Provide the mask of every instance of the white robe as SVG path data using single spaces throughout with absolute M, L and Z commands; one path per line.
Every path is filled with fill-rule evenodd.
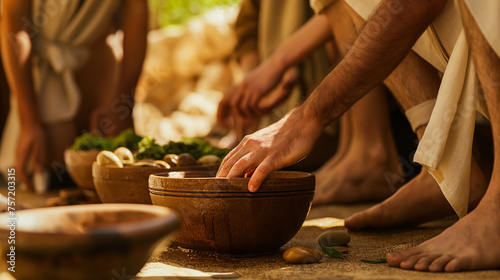
M 108 27 L 120 4 L 120 0 L 83 0 L 80 7 L 80 1 L 72 0 L 32 0 L 32 18 L 25 21 L 25 25 L 34 36 L 33 41 L 32 65 L 33 85 L 36 97 L 36 103 L 43 123 L 48 125 L 72 120 L 78 112 L 82 97 L 74 76 L 74 72 L 85 63 L 89 55 L 88 49 L 98 38 L 102 36 Z M 5 173 L 8 168 L 15 166 L 15 149 L 20 133 L 20 122 L 16 98 L 11 98 L 11 105 L 2 138 L 0 150 L 0 170 Z

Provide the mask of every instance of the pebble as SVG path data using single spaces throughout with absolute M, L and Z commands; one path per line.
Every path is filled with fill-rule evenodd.
M 330 247 L 337 246 L 343 246 L 347 245 L 350 241 L 350 235 L 345 231 L 329 231 L 322 233 L 317 239 L 318 243 L 324 246 Z
M 283 257 L 286 261 L 290 263 L 301 264 L 315 263 L 320 261 L 323 257 L 323 254 L 316 250 L 310 248 L 304 247 L 291 247 L 284 252 Z

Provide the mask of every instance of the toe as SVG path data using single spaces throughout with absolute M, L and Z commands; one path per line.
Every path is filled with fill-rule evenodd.
M 403 259 L 402 255 L 398 252 L 393 252 L 395 253 L 388 253 L 386 256 L 387 261 L 389 265 L 390 266 L 395 267 L 399 267 L 401 262 Z
M 413 255 L 407 258 L 400 263 L 400 267 L 403 269 L 407 270 L 411 270 L 415 269 L 415 264 L 423 257 L 425 257 L 421 254 L 415 254 L 417 255 Z
M 454 258 L 450 255 L 442 255 L 434 260 L 429 266 L 429 271 L 436 272 L 440 272 L 444 271 L 444 267 Z
M 460 258 L 454 258 L 449 261 L 444 267 L 444 271 L 449 272 L 455 272 L 471 270 L 473 261 L 472 258 L 468 257 L 462 257 Z
M 398 252 L 391 253 L 388 253 L 386 257 L 387 257 L 388 264 L 391 266 L 399 267 L 403 268 L 403 263 L 407 263 L 404 266 L 410 265 L 411 262 L 408 262 L 410 259 L 421 254 L 421 250 L 417 247 L 413 248 L 406 249 Z M 418 259 L 417 259 L 411 264 L 411 268 L 406 268 L 409 269 L 413 269 L 413 265 L 415 264 Z
M 427 255 L 429 256 L 424 256 L 420 258 L 416 264 L 415 263 L 414 268 L 415 270 L 424 271 L 428 271 L 429 269 L 429 265 L 436 259 L 440 257 L 440 255 Z

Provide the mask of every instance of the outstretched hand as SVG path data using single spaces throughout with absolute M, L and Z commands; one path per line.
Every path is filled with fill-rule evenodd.
M 282 77 L 284 73 L 284 69 L 280 69 L 276 62 L 270 60 L 266 60 L 246 76 L 244 80 L 235 90 L 230 101 L 231 106 L 239 114 L 243 116 L 259 116 L 267 112 L 260 107 L 260 102 L 262 98 L 270 93 L 275 88 L 281 84 L 285 86 L 285 88 L 290 88 L 291 83 L 293 85 L 298 76 L 298 72 L 297 68 L 291 68 L 294 73 L 297 72 L 297 75 L 288 75 L 287 81 L 282 81 Z M 285 97 L 289 94 L 290 90 L 283 96 Z M 279 102 L 285 98 L 278 98 Z M 266 108 L 268 111 L 273 108 Z
M 309 154 L 313 147 L 323 128 L 319 125 L 309 118 L 305 117 L 299 109 L 295 109 L 281 120 L 269 126 L 243 138 L 239 145 L 226 156 L 220 166 L 217 177 L 240 177 L 250 172 L 254 171 L 251 176 L 248 187 L 249 191 L 256 192 L 266 177 L 272 172 L 293 164 L 300 160 Z

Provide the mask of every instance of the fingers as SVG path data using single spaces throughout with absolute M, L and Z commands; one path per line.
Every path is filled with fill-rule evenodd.
M 242 150 L 244 145 L 245 139 L 243 139 L 238 145 L 238 146 L 229 152 L 223 160 L 216 175 L 216 177 L 227 177 L 237 160 L 241 158 L 244 153 Z
M 279 87 L 272 93 L 268 95 L 260 100 L 259 101 L 258 107 L 261 113 L 266 113 L 273 109 L 287 98 L 291 92 L 291 87 L 289 88 Z
M 268 175 L 275 170 L 275 166 L 270 158 L 266 158 L 255 170 L 251 177 L 249 181 L 248 190 L 251 192 L 256 192 L 260 187 L 263 182 Z

